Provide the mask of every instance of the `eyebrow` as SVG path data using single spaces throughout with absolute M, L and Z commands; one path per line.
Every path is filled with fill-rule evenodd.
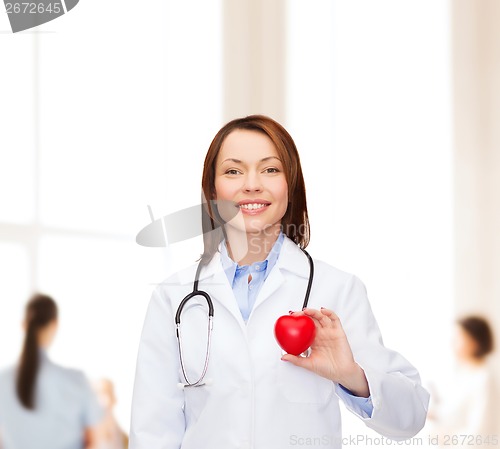
M 239 163 L 243 163 L 242 161 L 234 158 L 229 158 L 225 160 L 220 163 L 222 164 L 229 161 L 230 162 Z M 270 157 L 266 157 L 260 160 L 259 162 L 265 162 L 271 159 L 276 159 L 281 162 L 281 161 L 278 157 L 274 156 L 268 156 Z

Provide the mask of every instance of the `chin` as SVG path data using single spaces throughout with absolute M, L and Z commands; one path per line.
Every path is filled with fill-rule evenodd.
M 246 220 L 245 224 L 246 232 L 254 234 L 260 234 L 262 233 L 270 236 L 276 234 L 278 228 L 279 230 L 279 223 L 273 222 L 272 223 L 268 222 L 261 222 L 263 221 L 252 219 L 254 220 Z
M 265 227 L 255 226 L 248 226 L 241 224 L 239 224 L 235 225 L 231 223 L 227 223 L 226 226 L 236 231 L 243 233 L 249 234 L 253 234 L 257 235 L 262 233 L 265 229 Z
M 274 220 L 264 217 L 246 216 L 239 213 L 237 216 L 226 222 L 226 229 L 229 227 L 239 232 L 244 232 L 248 234 L 252 234 L 256 236 L 260 234 L 267 236 L 277 235 L 280 229 L 281 219 Z

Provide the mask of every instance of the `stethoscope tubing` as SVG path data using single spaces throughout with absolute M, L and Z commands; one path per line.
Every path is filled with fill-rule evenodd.
M 310 269 L 309 274 L 309 278 L 305 296 L 302 308 L 302 310 L 306 308 L 308 305 L 310 292 L 312 287 L 312 284 L 314 276 L 314 263 L 312 258 L 308 252 L 304 249 L 301 250 L 304 252 L 308 259 Z
M 178 344 L 180 364 L 183 376 L 187 384 L 179 384 L 183 387 L 197 387 L 205 385 L 204 379 L 208 368 L 211 345 L 211 337 L 213 328 L 214 308 L 210 295 L 206 292 L 198 288 L 199 282 L 199 278 L 202 266 L 202 261 L 200 261 L 197 268 L 192 292 L 187 295 L 180 303 L 175 315 L 176 333 Z M 184 307 L 189 300 L 197 296 L 201 296 L 205 298 L 208 308 L 208 319 L 206 355 L 203 369 L 201 375 L 198 380 L 194 382 L 190 382 L 187 376 L 184 361 L 182 345 L 181 326 L 181 314 Z M 306 250 L 302 249 L 308 259 L 310 269 L 309 272 L 309 278 L 302 308 L 302 310 L 308 306 L 310 293 L 314 276 L 314 263 L 312 258 Z

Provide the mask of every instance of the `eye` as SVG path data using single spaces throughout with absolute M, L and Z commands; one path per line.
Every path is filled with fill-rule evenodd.
M 267 173 L 278 173 L 281 171 L 278 168 L 274 167 L 270 167 L 263 170 Z
M 225 174 L 232 175 L 236 175 L 242 172 L 238 171 L 240 170 L 234 169 L 229 169 L 225 171 Z

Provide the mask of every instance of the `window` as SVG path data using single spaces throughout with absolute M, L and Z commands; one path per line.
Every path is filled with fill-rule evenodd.
M 124 429 L 128 428 L 135 361 L 143 318 L 152 289 L 177 265 L 184 263 L 161 249 L 144 248 L 135 244 L 135 236 L 150 220 L 147 205 L 151 205 L 156 217 L 199 203 L 203 155 L 222 120 L 221 1 L 189 3 L 154 0 L 144 4 L 117 0 L 96 5 L 83 2 L 60 19 L 21 34 L 0 34 L 0 54 L 3 65 L 0 86 L 2 132 L 0 136 L 0 265 L 2 271 L 0 329 L 3 342 L 19 337 L 16 343 L 1 348 L 0 367 L 12 363 L 19 354 L 22 335 L 20 325 L 24 303 L 34 289 L 52 295 L 60 307 L 60 330 L 50 354 L 55 361 L 83 369 L 90 378 L 108 377 L 114 382 L 118 397 L 117 414 Z M 192 264 L 199 250 L 189 257 Z

